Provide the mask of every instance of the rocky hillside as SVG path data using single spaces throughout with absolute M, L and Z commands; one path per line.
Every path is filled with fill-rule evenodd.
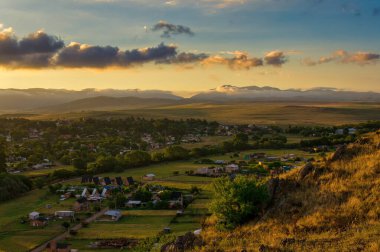
M 362 138 L 355 143 L 342 147 L 326 160 L 309 164 L 302 168 L 283 175 L 279 179 L 272 203 L 263 213 L 261 217 L 232 231 L 219 232 L 214 227 L 215 220 L 211 217 L 202 235 L 205 245 L 201 251 L 375 251 L 380 251 L 380 130 Z

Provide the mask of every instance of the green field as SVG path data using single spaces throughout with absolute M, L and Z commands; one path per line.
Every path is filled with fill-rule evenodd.
M 169 162 L 137 168 L 129 169 L 121 173 L 109 173 L 100 175 L 113 177 L 120 176 L 124 177 L 129 176 L 133 176 L 135 180 L 141 180 L 142 176 L 148 173 L 152 173 L 156 174 L 156 180 L 148 183 L 158 184 L 183 190 L 189 189 L 193 184 L 202 189 L 202 195 L 186 208 L 184 215 L 174 219 L 176 213 L 172 211 L 154 211 L 150 210 L 134 211 L 125 211 L 126 215 L 119 223 L 96 223 L 90 224 L 90 227 L 82 229 L 72 244 L 78 244 L 79 248 L 85 248 L 89 243 L 91 239 L 100 238 L 115 238 L 120 237 L 141 238 L 153 236 L 157 235 L 163 228 L 167 226 L 171 227 L 174 233 L 181 234 L 188 231 L 193 231 L 199 227 L 203 217 L 207 214 L 207 206 L 210 199 L 210 187 L 209 185 L 213 178 L 205 177 L 189 176 L 185 175 L 185 171 L 194 170 L 200 167 L 209 166 L 202 164 L 194 164 L 194 160 Z M 0 250 L 11 251 L 24 251 L 37 245 L 62 232 L 62 227 L 57 223 L 52 223 L 43 229 L 33 229 L 27 224 L 19 224 L 19 218 L 33 211 L 49 214 L 57 210 L 69 210 L 74 202 L 74 198 L 61 202 L 57 195 L 51 195 L 47 193 L 46 189 L 32 191 L 19 198 L 6 202 L 0 204 Z M 228 161 L 243 159 L 244 155 L 255 152 L 264 152 L 275 155 L 294 154 L 303 157 L 311 157 L 316 155 L 293 149 L 286 149 L 282 150 L 253 150 L 241 152 L 237 158 L 229 154 L 208 157 L 214 160 L 220 159 Z M 68 181 L 65 184 L 80 184 L 80 178 Z M 48 204 L 52 205 L 51 210 L 44 207 Z M 179 171 L 179 175 L 173 175 L 174 171 Z

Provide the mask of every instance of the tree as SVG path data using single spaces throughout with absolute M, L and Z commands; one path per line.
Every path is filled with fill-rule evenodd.
M 147 165 L 151 163 L 151 157 L 149 153 L 144 151 L 132 151 L 125 154 L 124 159 L 125 165 L 128 167 L 137 167 Z
M 164 152 L 165 159 L 170 160 L 178 160 L 187 159 L 189 156 L 189 151 L 186 149 L 180 146 L 169 146 L 171 147 L 167 147 Z
M 210 209 L 217 217 L 219 220 L 219 226 L 229 229 L 233 228 L 247 220 L 248 218 L 256 215 L 260 207 L 268 198 L 268 194 L 266 186 L 257 182 L 254 178 L 250 178 L 239 175 L 233 181 L 228 177 L 224 177 L 216 179 L 213 184 L 214 196 Z
M 73 160 L 73 164 L 74 168 L 80 171 L 86 171 L 87 167 L 87 162 L 82 158 L 76 158 L 74 159 Z
M 248 143 L 249 139 L 248 135 L 244 133 L 239 133 L 237 134 L 236 134 L 233 140 L 233 145 L 236 151 L 237 150 L 242 150 L 247 148 L 248 147 Z
M 70 223 L 69 223 L 65 221 L 66 222 L 64 222 L 61 224 L 63 228 L 66 228 L 64 229 L 68 230 L 70 226 Z
M 0 173 L 4 173 L 8 171 L 6 169 L 7 167 L 6 162 L 5 145 L 3 142 L 3 141 L 0 140 Z

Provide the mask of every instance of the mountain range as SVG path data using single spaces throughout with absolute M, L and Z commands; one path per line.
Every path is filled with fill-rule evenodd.
M 43 89 L 39 88 L 29 89 L 0 89 L 0 112 L 4 113 L 15 112 L 62 112 L 81 111 L 152 108 L 159 106 L 191 104 L 192 103 L 219 103 L 242 102 L 272 102 L 276 101 L 299 102 L 380 102 L 380 93 L 372 92 L 360 92 L 339 90 L 330 88 L 315 88 L 307 90 L 291 89 L 282 90 L 277 88 L 266 86 L 262 87 L 254 86 L 239 87 L 231 85 L 223 85 L 205 92 L 200 92 L 189 98 L 185 98 L 174 94 L 174 92 L 158 90 L 137 90 L 139 89 L 126 90 L 104 89 L 106 90 L 86 89 L 79 91 L 60 89 Z

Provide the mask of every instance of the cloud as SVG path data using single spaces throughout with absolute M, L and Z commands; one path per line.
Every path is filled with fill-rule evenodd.
M 192 30 L 188 27 L 181 25 L 170 24 L 170 23 L 160 20 L 162 21 L 160 21 L 152 27 L 152 31 L 162 31 L 161 37 L 165 38 L 169 38 L 173 36 L 178 35 L 184 34 L 186 35 L 193 36 L 194 34 Z
M 267 52 L 264 58 L 266 64 L 268 65 L 272 65 L 278 67 L 280 67 L 287 62 L 288 59 L 287 58 L 285 55 L 285 53 L 281 51 L 269 51 L 271 52 Z
M 84 44 L 76 43 L 75 42 L 70 44 L 57 54 L 54 58 L 54 65 L 74 68 L 89 67 L 98 68 L 102 68 L 114 65 L 118 62 L 117 61 L 119 50 L 117 47 L 105 46 L 106 47 L 96 46 L 92 46 Z
M 265 65 L 282 66 L 287 60 L 284 52 L 278 51 L 269 52 L 263 57 L 252 57 L 246 52 L 241 51 L 225 52 L 214 54 L 199 52 L 179 52 L 176 45 L 167 45 L 163 43 L 156 46 L 126 50 L 122 50 L 117 47 L 108 45 L 109 46 L 90 45 L 76 42 L 72 42 L 67 45 L 59 38 L 41 31 L 34 32 L 25 37 L 18 39 L 11 28 L 4 28 L 0 25 L 0 66 L 13 69 L 22 68 L 94 68 L 103 69 L 111 67 L 126 68 L 151 63 L 157 64 L 178 65 L 182 67 L 191 68 L 195 66 L 223 65 L 233 70 L 246 70 Z
M 48 66 L 50 64 L 50 60 L 54 53 L 55 53 L 65 46 L 64 42 L 60 39 L 58 37 L 49 35 L 42 31 L 38 31 L 30 34 L 20 40 L 18 40 L 14 33 L 12 28 L 1 29 L 0 34 L 0 65 L 5 65 L 10 68 L 17 68 L 21 67 L 26 68 L 39 68 Z
M 228 53 L 233 55 L 233 57 L 228 57 L 217 55 L 208 57 L 202 61 L 203 66 L 204 65 L 210 65 L 215 64 L 226 65 L 232 69 L 235 70 L 240 70 L 244 69 L 248 70 L 255 67 L 262 66 L 263 66 L 263 60 L 260 58 L 253 57 L 249 57 L 247 53 L 239 51 L 235 51 L 235 52 Z
M 357 52 L 351 53 L 341 49 L 334 52 L 329 56 L 325 56 L 321 57 L 317 60 L 313 60 L 309 58 L 307 58 L 302 61 L 304 65 L 310 66 L 314 66 L 331 62 L 344 63 L 352 63 L 361 65 L 376 64 L 380 59 L 380 54 L 369 52 Z

